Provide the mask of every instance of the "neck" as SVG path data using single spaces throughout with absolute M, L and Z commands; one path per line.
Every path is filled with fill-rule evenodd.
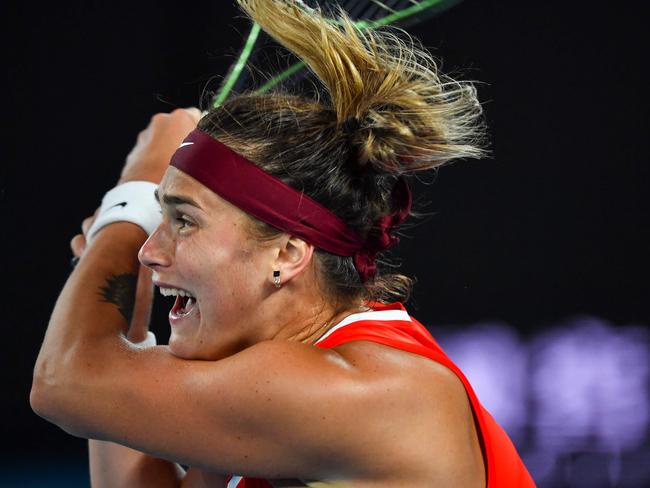
M 331 328 L 349 315 L 367 310 L 368 308 L 362 300 L 344 303 L 330 297 L 315 283 L 308 284 L 301 280 L 294 280 L 275 292 L 269 299 L 270 317 L 281 318 L 280 326 L 275 328 L 275 332 L 272 337 L 273 340 L 286 340 L 300 342 L 307 344 L 313 344 Z

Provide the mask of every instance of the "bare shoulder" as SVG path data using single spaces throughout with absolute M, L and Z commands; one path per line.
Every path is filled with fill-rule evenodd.
M 463 384 L 456 374 L 441 364 L 423 356 L 380 344 L 366 341 L 354 341 L 333 349 L 347 363 L 371 381 L 383 381 L 392 383 L 399 394 L 408 394 L 408 404 L 432 402 L 436 412 L 442 414 L 446 411 L 456 412 L 460 410 L 471 411 L 466 391 Z M 384 392 L 389 394 L 391 389 Z
M 427 414 L 428 418 L 451 416 L 471 417 L 471 407 L 463 384 L 456 374 L 444 366 L 426 357 L 368 341 L 354 341 L 329 350 L 294 342 L 282 341 L 265 341 L 257 344 L 242 352 L 248 359 L 239 358 L 254 367 L 255 375 L 266 374 L 280 375 L 288 374 L 295 380 L 304 375 L 305 379 L 314 378 L 331 381 L 330 385 L 336 389 L 336 382 L 346 389 L 350 384 L 363 388 L 363 392 L 371 397 L 374 405 L 380 405 L 384 402 L 400 407 L 404 413 L 419 411 L 423 407 L 429 407 Z
M 393 425 L 417 424 L 420 428 L 426 424 L 435 429 L 435 436 L 429 436 L 447 443 L 453 436 L 464 436 L 464 442 L 474 431 L 474 422 L 470 403 L 464 386 L 456 374 L 444 366 L 426 357 L 368 341 L 355 341 L 330 349 L 323 349 L 303 344 L 283 341 L 269 341 L 256 344 L 242 353 L 248 357 L 258 379 L 260 374 L 287 377 L 298 383 L 302 377 L 306 383 L 317 378 L 320 391 L 327 384 L 328 393 L 336 394 L 338 402 L 343 407 L 347 400 L 363 400 L 352 402 L 356 406 L 365 404 L 373 406 L 372 411 L 363 413 L 370 418 L 374 415 L 383 419 L 390 418 Z
M 335 348 L 338 354 L 364 377 L 371 388 L 375 406 L 376 421 L 385 424 L 388 420 L 395 430 L 393 440 L 399 442 L 400 450 L 405 453 L 405 463 L 410 464 L 409 473 L 415 473 L 419 466 L 423 471 L 423 476 L 430 481 L 434 479 L 446 486 L 484 486 L 484 464 L 471 405 L 464 386 L 456 374 L 441 364 L 422 356 L 379 344 L 365 341 L 355 341 Z

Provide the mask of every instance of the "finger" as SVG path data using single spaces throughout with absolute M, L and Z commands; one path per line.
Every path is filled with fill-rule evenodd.
M 190 107 L 184 109 L 187 114 L 188 114 L 195 124 L 198 124 L 199 120 L 202 118 L 203 114 L 198 108 L 194 107 Z
M 82 227 L 81 225 L 82 231 L 84 236 L 87 236 L 88 231 L 90 228 L 95 219 L 95 215 L 88 217 L 82 221 Z
M 152 271 L 148 268 L 141 265 L 139 269 L 134 308 L 130 326 L 127 337 L 131 342 L 141 342 L 146 338 L 151 316 L 154 289 L 152 279 Z
M 82 234 L 78 234 L 71 239 L 70 246 L 73 253 L 75 257 L 81 257 L 85 249 L 86 245 L 86 239 Z
M 171 115 L 168 113 L 158 112 L 151 116 L 149 125 L 153 125 L 155 123 L 160 123 L 169 117 Z
M 137 140 L 138 143 L 143 143 L 145 140 L 150 139 L 151 134 L 151 130 L 144 129 L 138 133 Z

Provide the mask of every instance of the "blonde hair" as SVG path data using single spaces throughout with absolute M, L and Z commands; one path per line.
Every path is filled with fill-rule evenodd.
M 408 174 L 437 167 L 457 158 L 477 158 L 485 155 L 482 111 L 473 84 L 454 80 L 439 73 L 433 57 L 402 32 L 394 29 L 360 30 L 341 8 L 333 19 L 297 0 L 238 0 L 241 8 L 271 36 L 303 60 L 323 86 L 323 95 L 314 99 L 280 90 L 260 95 L 246 93 L 233 97 L 201 120 L 200 127 L 264 169 L 323 204 L 364 237 L 373 232 L 373 222 L 392 212 L 392 190 L 398 178 Z M 412 281 L 403 275 L 380 272 L 371 283 L 361 284 L 351 258 L 332 255 L 321 251 L 317 255 L 323 280 L 336 296 L 386 300 L 407 298 Z M 264 223 L 255 226 L 265 234 L 273 233 Z

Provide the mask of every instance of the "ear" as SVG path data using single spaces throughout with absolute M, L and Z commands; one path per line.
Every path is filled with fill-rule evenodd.
M 314 246 L 297 237 L 285 234 L 280 241 L 273 269 L 269 274 L 269 281 L 273 284 L 273 271 L 280 271 L 280 284 L 284 285 L 302 273 L 310 264 L 313 256 Z

